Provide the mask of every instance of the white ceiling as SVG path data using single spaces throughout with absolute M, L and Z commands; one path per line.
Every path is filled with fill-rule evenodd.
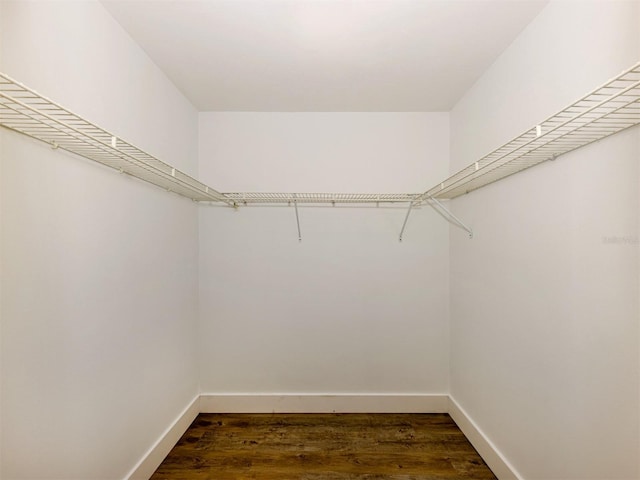
M 541 0 L 175 0 L 102 0 L 106 8 L 200 111 L 448 111 L 483 72 L 548 2 Z

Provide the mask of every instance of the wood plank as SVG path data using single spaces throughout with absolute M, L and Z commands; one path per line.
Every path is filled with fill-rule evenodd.
M 393 479 L 399 480 L 496 479 L 448 414 L 200 414 L 152 477 L 152 480 L 179 480 L 284 479 L 318 480 L 323 479 L 356 480 Z

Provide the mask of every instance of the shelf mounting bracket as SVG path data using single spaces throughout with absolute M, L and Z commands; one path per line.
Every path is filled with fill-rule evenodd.
M 473 230 L 463 222 L 439 201 L 435 198 L 431 196 L 428 196 L 429 204 L 435 211 L 441 215 L 450 223 L 465 231 L 469 234 L 469 238 L 472 239 L 473 237 Z
M 409 202 L 409 206 L 403 223 L 401 231 L 399 237 L 399 241 L 402 242 L 405 229 L 414 203 L 413 199 L 412 201 Z
M 295 213 L 297 226 L 298 236 L 298 241 L 300 242 L 302 241 L 300 225 L 299 218 L 298 209 L 298 205 L 297 200 L 294 195 L 294 201 L 293 199 Z

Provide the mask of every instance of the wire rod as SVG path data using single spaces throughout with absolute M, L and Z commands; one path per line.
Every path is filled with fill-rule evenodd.
M 299 218 L 297 201 L 295 199 L 294 202 L 294 206 L 296 219 L 298 234 L 298 241 L 300 242 L 302 241 L 300 225 Z
M 437 206 L 440 210 L 441 213 L 444 212 L 445 216 L 449 222 L 460 228 L 464 230 L 469 234 L 469 238 L 473 238 L 473 230 L 464 223 L 448 209 L 437 199 L 433 197 L 429 197 Z M 433 204 L 429 203 L 431 207 L 437 210 L 436 207 L 433 207 Z
M 409 201 L 409 206 L 403 223 L 401 231 L 399 237 L 399 241 L 402 242 L 403 238 L 403 234 L 409 217 L 413 206 L 413 201 L 411 201 L 410 203 Z

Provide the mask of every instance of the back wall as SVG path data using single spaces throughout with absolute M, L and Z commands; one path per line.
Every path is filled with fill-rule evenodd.
M 303 242 L 298 242 L 294 208 L 280 207 L 249 207 L 236 210 L 209 206 L 200 208 L 200 339 L 201 386 L 203 393 L 280 394 L 353 394 L 444 393 L 448 391 L 448 224 L 428 207 L 412 211 L 402 244 L 398 240 L 407 207 L 299 207 Z M 448 113 L 204 113 L 200 115 L 200 179 L 225 191 L 407 193 L 420 192 L 446 175 L 448 167 Z

